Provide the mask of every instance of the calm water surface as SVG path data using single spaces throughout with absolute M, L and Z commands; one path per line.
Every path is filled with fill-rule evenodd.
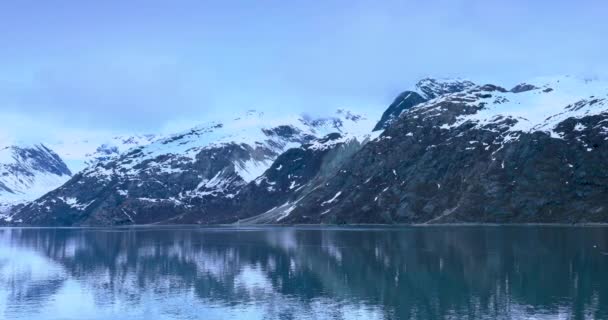
M 0 229 L 0 319 L 337 319 L 608 319 L 608 228 L 600 227 L 466 227 L 355 228 L 204 228 L 182 227 L 114 229 Z

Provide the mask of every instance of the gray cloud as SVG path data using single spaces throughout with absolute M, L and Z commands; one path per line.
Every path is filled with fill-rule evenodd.
M 320 112 L 346 106 L 381 108 L 397 94 L 423 76 L 460 76 L 508 85 L 539 75 L 562 73 L 592 73 L 601 77 L 608 69 L 604 56 L 608 46 L 603 39 L 608 30 L 603 16 L 608 6 L 605 1 L 487 1 L 465 0 L 417 1 L 352 1 L 342 0 L 311 2 L 271 1 L 263 3 L 222 1 L 183 1 L 178 4 L 161 1 L 106 1 L 95 3 L 68 0 L 37 2 L 35 11 L 25 0 L 0 2 L 0 38 L 3 49 L 0 53 L 0 115 L 11 113 L 64 128 L 72 127 L 122 131 L 154 131 L 170 122 L 207 120 L 220 113 L 229 114 L 253 108 L 282 112 Z

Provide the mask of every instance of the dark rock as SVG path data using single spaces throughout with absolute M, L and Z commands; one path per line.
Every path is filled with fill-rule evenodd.
M 405 91 L 398 96 L 383 114 L 381 118 L 374 128 L 373 131 L 381 130 L 386 128 L 404 111 L 427 100 L 417 93 L 412 91 Z
M 286 125 L 264 130 L 265 140 L 250 144 L 224 143 L 197 150 L 194 160 L 172 152 L 148 158 L 150 148 L 138 148 L 78 174 L 65 185 L 19 210 L 17 217 L 29 224 L 74 225 L 110 225 L 152 223 L 288 223 L 425 223 L 488 222 L 497 223 L 542 222 L 578 223 L 585 222 L 608 222 L 608 168 L 605 164 L 608 154 L 608 122 L 607 101 L 599 95 L 578 101 L 566 106 L 556 105 L 555 114 L 536 124 L 518 114 L 510 114 L 515 94 L 534 96 L 546 90 L 523 84 L 509 91 L 494 85 L 475 86 L 466 82 L 448 84 L 425 78 L 419 85 L 422 95 L 411 91 L 403 92 L 391 105 L 375 128 L 384 130 L 379 137 L 371 141 L 356 141 L 341 133 L 342 121 L 359 121 L 355 116 L 338 119 L 302 119 L 312 128 L 333 127 L 336 132 L 318 138 Z M 238 173 L 245 163 L 268 160 L 273 162 L 262 175 L 251 181 L 245 181 Z M 203 134 L 195 130 L 172 138 L 171 144 Z M 298 142 L 300 147 L 283 150 L 287 142 Z
M 510 91 L 514 93 L 518 93 L 525 92 L 533 90 L 538 89 L 536 86 L 529 84 L 525 83 L 521 83 L 512 88 Z
M 473 99 L 480 90 L 497 91 L 496 87 L 485 86 L 460 97 L 456 96 L 409 110 L 388 127 L 378 140 L 368 143 L 319 188 L 306 195 L 280 222 L 287 223 L 434 223 L 475 222 L 509 223 L 516 222 L 550 222 L 571 223 L 608 221 L 608 167 L 604 166 L 608 155 L 608 113 L 590 114 L 581 118 L 569 118 L 557 124 L 554 130 L 562 138 L 555 138 L 543 131 L 521 132 L 508 131 L 519 120 L 506 116 L 494 118 L 492 122 L 478 126 L 467 121 L 452 127 L 460 116 L 475 113 L 486 105 Z M 590 105 L 588 100 L 564 110 L 577 110 Z
M 426 78 L 421 80 L 416 84 L 416 88 L 420 91 L 425 99 L 429 100 L 446 94 L 464 91 L 472 88 L 476 85 L 472 82 L 467 80 L 451 79 L 438 79 Z

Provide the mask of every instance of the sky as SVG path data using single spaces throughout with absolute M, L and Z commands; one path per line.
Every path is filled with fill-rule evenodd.
M 92 136 L 137 133 L 167 133 L 185 129 L 196 124 L 254 109 L 276 114 L 293 113 L 323 114 L 342 107 L 358 110 L 384 110 L 397 94 L 409 88 L 421 77 L 461 77 L 480 82 L 509 86 L 539 76 L 568 74 L 605 78 L 608 68 L 605 15 L 608 10 L 608 1 L 514 0 L 497 1 L 457 0 L 362 1 L 356 0 L 291 1 L 277 0 L 191 0 L 115 0 L 93 1 L 69 0 L 7 0 L 0 3 L 0 141 L 43 141 L 51 139 L 76 139 Z

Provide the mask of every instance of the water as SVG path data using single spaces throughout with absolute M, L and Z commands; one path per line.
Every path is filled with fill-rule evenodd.
M 455 227 L 364 228 L 204 228 L 182 227 L 114 229 L 0 229 L 0 319 L 344 319 L 608 319 L 608 228 L 600 227 Z

